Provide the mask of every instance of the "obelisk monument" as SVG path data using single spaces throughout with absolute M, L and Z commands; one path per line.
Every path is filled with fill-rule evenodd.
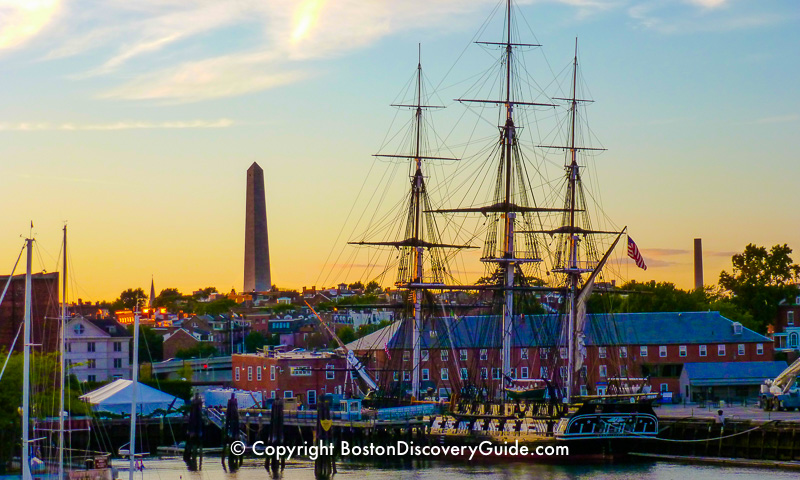
M 271 289 L 271 279 L 266 209 L 265 197 L 264 176 L 262 168 L 255 161 L 247 171 L 246 204 L 245 239 L 244 280 L 244 292 L 265 292 Z

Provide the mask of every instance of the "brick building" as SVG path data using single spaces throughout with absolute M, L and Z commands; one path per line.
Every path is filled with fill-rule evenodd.
M 721 316 L 718 312 L 676 312 L 672 313 L 605 314 L 588 315 L 586 331 L 586 358 L 580 373 L 582 380 L 581 394 L 603 394 L 616 383 L 618 386 L 634 379 L 647 380 L 653 390 L 671 394 L 676 398 L 681 398 L 680 379 L 684 364 L 703 362 L 741 362 L 770 361 L 775 358 L 771 340 Z M 421 336 L 422 347 L 420 368 L 421 388 L 434 396 L 445 397 L 469 384 L 493 394 L 501 387 L 501 374 L 499 318 L 487 316 L 427 320 Z M 511 356 L 514 378 L 528 381 L 545 378 L 557 384 L 566 378 L 566 347 L 557 348 L 559 332 L 557 315 L 541 315 L 515 319 Z M 409 391 L 412 372 L 412 351 L 410 325 L 395 323 L 349 344 L 348 348 L 355 350 L 367 367 L 376 374 L 383 389 Z
M 770 328 L 770 334 L 772 335 L 776 350 L 790 354 L 790 358 L 793 359 L 800 355 L 800 288 L 795 297 L 785 299 L 780 302 L 776 318 Z
M 202 341 L 190 332 L 182 328 L 179 328 L 163 336 L 163 358 L 168 359 L 175 358 L 179 351 L 188 349 L 194 347 Z
M 235 388 L 250 391 L 261 392 L 264 399 L 287 398 L 298 398 L 300 402 L 311 407 L 315 406 L 319 397 L 327 393 L 343 393 L 349 390 L 345 357 L 332 352 L 270 352 L 261 354 L 238 354 L 232 356 L 232 383 Z
M 58 352 L 58 337 L 59 323 L 57 319 L 60 315 L 59 292 L 59 273 L 40 273 L 32 275 L 32 303 L 31 307 L 32 323 L 32 344 L 41 345 L 42 352 Z M 14 276 L 5 297 L 0 305 L 0 344 L 9 349 L 24 319 L 25 293 L 25 274 Z M 15 351 L 22 352 L 22 336 L 21 332 L 15 346 Z M 0 276 L 0 292 L 4 287 L 10 276 Z

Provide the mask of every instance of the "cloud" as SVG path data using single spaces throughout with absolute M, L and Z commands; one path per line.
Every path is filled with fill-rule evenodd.
M 126 130 L 153 129 L 192 129 L 225 128 L 232 126 L 235 123 L 229 119 L 224 118 L 212 121 L 201 120 L 187 121 L 163 122 L 120 122 L 97 124 L 81 124 L 69 123 L 53 124 L 45 122 L 40 122 L 0 123 L 0 131 L 19 131 L 23 132 L 38 131 L 103 131 Z
M 35 37 L 49 24 L 59 12 L 61 8 L 61 0 L 29 0 L 25 1 L 13 0 L 0 0 L 0 51 L 16 48 L 26 43 Z
M 727 0 L 653 0 L 635 4 L 628 8 L 628 15 L 641 27 L 666 34 L 676 34 L 702 32 L 723 32 L 764 27 L 780 23 L 798 17 L 796 13 L 789 14 L 767 11 L 760 2 L 741 3 L 734 9 Z

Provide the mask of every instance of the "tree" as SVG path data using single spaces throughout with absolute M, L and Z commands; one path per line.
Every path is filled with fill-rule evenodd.
M 756 330 L 761 333 L 766 333 L 768 325 L 774 320 L 780 300 L 795 296 L 796 288 L 792 283 L 800 273 L 800 266 L 794 264 L 790 255 L 793 251 L 787 244 L 775 245 L 768 251 L 765 247 L 748 244 L 743 253 L 732 255 L 732 272 L 723 271 L 720 275 L 719 286 L 727 292 L 732 303 L 751 315 Z
M 356 340 L 356 336 L 354 331 L 350 326 L 346 326 L 338 329 L 336 332 L 337 337 L 344 343 L 346 344 Z
M 589 303 L 589 310 L 594 312 L 607 311 L 618 313 L 658 312 L 682 312 L 707 310 L 709 306 L 708 294 L 703 290 L 686 291 L 678 288 L 671 282 L 641 282 L 631 281 L 622 286 L 623 293 L 608 296 L 598 295 L 591 295 Z
M 178 350 L 176 353 L 176 358 L 181 359 L 205 358 L 214 356 L 218 353 L 216 347 L 207 343 L 200 342 L 193 346 L 185 349 Z
M 262 348 L 267 345 L 277 345 L 279 342 L 279 336 L 277 335 L 266 336 L 258 331 L 252 331 L 244 338 L 246 353 L 254 353 L 258 351 L 258 349 Z
M 209 297 L 212 293 L 218 293 L 216 287 L 208 287 L 201 289 L 196 293 L 193 295 L 196 299 L 200 299 Z
M 177 302 L 182 299 L 183 296 L 177 288 L 167 288 L 162 290 L 154 300 L 154 306 L 159 307 L 166 307 L 170 312 L 174 313 L 177 309 Z
M 157 362 L 163 360 L 163 337 L 155 331 L 152 327 L 146 326 L 140 326 L 139 337 L 139 358 L 140 362 Z M 133 325 L 128 325 L 128 332 L 133 336 Z M 131 352 L 131 360 L 132 358 L 132 350 Z
M 218 315 L 230 312 L 235 307 L 238 305 L 235 301 L 227 298 L 220 299 L 205 303 L 199 303 L 195 305 L 194 312 L 198 315 L 206 314 L 211 315 Z
M 356 282 L 349 285 L 348 288 L 350 290 L 357 290 L 364 289 L 364 284 L 360 281 L 356 281 Z
M 140 287 L 136 289 L 128 289 L 122 292 L 119 297 L 112 304 L 112 310 L 133 309 L 136 307 L 143 307 L 148 297 Z
M 382 289 L 380 285 L 377 281 L 373 280 L 368 283 L 367 284 L 365 288 L 365 294 L 370 295 L 381 293 Z

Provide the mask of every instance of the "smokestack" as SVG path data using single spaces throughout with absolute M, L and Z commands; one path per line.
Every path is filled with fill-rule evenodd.
M 703 274 L 703 264 L 702 243 L 702 239 L 698 238 L 694 238 L 694 269 L 695 285 L 695 289 L 702 289 L 704 285 Z

